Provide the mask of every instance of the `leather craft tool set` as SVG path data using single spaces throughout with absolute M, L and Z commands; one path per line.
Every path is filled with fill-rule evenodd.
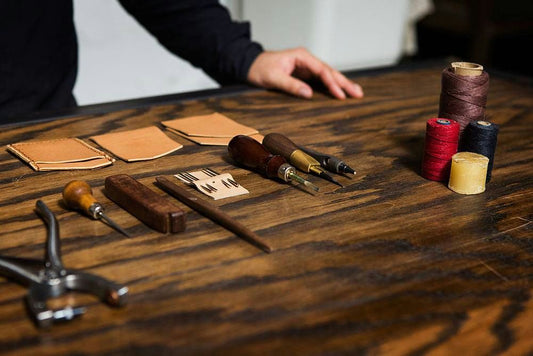
M 461 63 L 444 70 L 439 118 L 428 120 L 422 175 L 431 180 L 444 181 L 449 179 L 449 189 L 462 194 L 476 194 L 485 190 L 485 183 L 489 181 L 494 155 L 498 127 L 483 118 L 489 76 L 477 65 Z M 338 157 L 295 144 L 292 140 L 280 133 L 270 133 L 263 137 L 256 129 L 238 123 L 219 113 L 164 121 L 162 125 L 172 134 L 176 134 L 201 145 L 226 145 L 230 158 L 238 165 L 255 171 L 267 178 L 274 178 L 289 183 L 297 182 L 315 192 L 319 192 L 319 187 L 298 174 L 296 169 L 315 175 L 339 186 L 345 186 L 326 171 L 346 178 L 355 174 L 355 170 Z M 86 309 L 67 307 L 53 311 L 46 306 L 46 301 L 72 290 L 78 290 L 94 294 L 112 306 L 123 306 L 128 288 L 94 275 L 65 269 L 60 258 L 58 223 L 54 215 L 43 202 L 37 201 L 37 211 L 48 226 L 45 260 L 37 270 L 34 262 L 0 256 L 0 272 L 30 286 L 27 299 L 30 314 L 39 326 L 50 326 L 54 321 L 70 320 L 83 313 Z M 155 176 L 155 190 L 125 173 L 105 177 L 104 192 L 107 197 L 149 227 L 161 233 L 180 233 L 186 229 L 186 213 L 161 193 L 166 193 L 264 252 L 270 253 L 274 249 L 257 234 L 210 202 L 202 199 L 190 188 L 182 188 L 164 176 Z M 110 155 L 89 145 L 77 137 L 52 140 L 14 143 L 7 148 L 37 171 L 56 170 L 91 169 L 112 164 L 114 160 Z M 167 155 L 183 147 L 156 126 L 92 136 L 92 140 L 111 153 L 127 162 L 153 159 Z M 249 192 L 228 173 L 218 173 L 211 168 L 191 169 L 177 172 L 175 179 L 214 199 L 235 198 Z M 72 181 L 63 188 L 63 200 L 67 208 L 81 211 L 93 219 L 101 219 L 126 236 L 131 235 L 107 216 L 102 206 L 94 197 L 90 186 L 84 181 Z M 473 99 L 467 104 L 456 102 L 457 97 Z M 458 147 L 474 151 L 457 153 Z M 474 70 L 462 72 L 463 67 Z
M 267 178 L 276 178 L 286 182 L 298 182 L 316 192 L 319 187 L 297 174 L 297 168 L 307 173 L 312 173 L 338 185 L 343 186 L 326 172 L 355 174 L 354 170 L 336 157 L 310 150 L 306 153 L 289 139 L 281 134 L 270 134 L 264 137 L 255 129 L 240 124 L 219 113 L 166 121 L 161 123 L 171 132 L 202 145 L 227 145 L 229 155 L 236 164 L 260 173 Z M 35 260 L 31 262 L 0 256 L 0 271 L 5 275 L 30 285 L 27 300 L 30 314 L 39 327 L 49 327 L 56 321 L 72 319 L 83 314 L 86 308 L 68 306 L 58 310 L 52 310 L 46 307 L 46 300 L 76 290 L 94 294 L 112 306 L 123 306 L 128 292 L 127 288 L 94 275 L 64 269 L 60 258 L 58 221 L 48 207 L 43 202 L 37 201 L 37 211 L 48 226 L 47 249 L 45 259 L 40 269 L 34 270 Z M 112 201 L 149 227 L 161 233 L 179 233 L 186 229 L 186 213 L 165 196 L 126 174 L 117 174 L 105 177 L 103 193 Z M 89 169 L 112 164 L 115 159 L 77 138 L 23 142 L 7 146 L 7 148 L 38 171 L 55 170 Z M 162 157 L 183 147 L 154 125 L 143 128 L 92 136 L 91 140 L 126 162 L 144 161 Z M 274 251 L 271 245 L 243 224 L 213 204 L 182 188 L 164 176 L 156 176 L 154 185 L 202 215 L 233 233 L 245 241 L 267 253 Z M 216 200 L 230 198 L 249 193 L 231 174 L 218 172 L 208 167 L 199 169 L 177 172 L 174 178 Z M 62 194 L 63 206 L 104 222 L 127 237 L 134 237 L 104 213 L 104 207 L 94 196 L 91 186 L 86 181 L 74 180 L 65 185 Z

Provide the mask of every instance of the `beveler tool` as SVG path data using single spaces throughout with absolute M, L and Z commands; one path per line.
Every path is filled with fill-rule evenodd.
M 309 172 L 338 185 L 344 187 L 343 185 L 327 174 L 318 161 L 298 148 L 297 145 L 284 135 L 277 133 L 270 133 L 265 136 L 263 140 L 263 144 L 267 150 L 276 155 L 280 155 L 297 168 L 305 172 Z
M 262 174 L 269 178 L 278 178 L 286 182 L 296 181 L 305 185 L 318 192 L 318 187 L 296 174 L 296 169 L 292 166 L 281 156 L 272 154 L 260 143 L 251 137 L 243 135 L 237 135 L 228 143 L 228 151 L 230 156 L 238 163 L 248 168 L 250 168 Z
M 186 224 L 186 216 L 184 211 L 166 199 L 132 177 L 126 174 L 120 174 L 107 177 L 105 180 L 105 194 L 113 201 L 140 220 L 148 226 L 160 232 L 167 233 L 177 233 L 185 230 Z
M 59 226 L 56 218 L 44 202 L 39 199 L 36 203 L 36 210 L 47 226 L 47 234 L 45 256 L 44 261 L 1 256 L 0 261 L 0 273 L 15 279 L 21 283 L 30 286 L 26 298 L 29 312 L 39 327 L 48 327 L 58 321 L 68 321 L 85 313 L 86 309 L 82 307 L 75 307 L 67 306 L 60 309 L 53 310 L 47 307 L 47 300 L 58 297 L 70 291 L 74 291 L 92 294 L 111 306 L 118 307 L 125 305 L 129 288 L 122 285 L 115 283 L 93 274 L 67 269 L 63 266 L 60 249 Z
M 164 177 L 160 176 L 156 178 L 157 185 L 165 191 L 183 203 L 215 222 L 238 235 L 240 237 L 268 253 L 272 252 L 272 248 L 256 234 L 239 222 L 223 212 L 219 208 L 212 204 L 191 194 L 170 181 Z
M 318 161 L 322 167 L 332 172 L 337 173 L 343 173 L 356 174 L 356 172 L 343 161 L 337 157 L 310 149 L 306 147 L 299 146 L 300 149 Z
M 98 202 L 92 194 L 92 190 L 89 184 L 83 181 L 76 180 L 68 183 L 63 190 L 63 200 L 68 208 L 81 211 L 93 219 L 101 219 L 108 223 L 112 227 L 126 236 L 130 238 L 130 235 L 116 223 L 105 214 L 103 206 Z

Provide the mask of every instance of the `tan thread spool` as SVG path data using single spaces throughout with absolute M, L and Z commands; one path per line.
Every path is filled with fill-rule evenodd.
M 489 159 L 486 157 L 480 154 L 469 152 L 460 152 L 452 156 L 452 160 L 448 187 L 455 192 L 468 195 L 481 193 L 485 191 L 485 186 Z
M 478 76 L 482 74 L 483 70 L 483 66 L 475 63 L 465 62 L 452 62 L 451 65 L 454 71 L 457 75 L 468 76 Z

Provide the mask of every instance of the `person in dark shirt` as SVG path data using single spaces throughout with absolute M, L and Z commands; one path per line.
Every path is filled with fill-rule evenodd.
M 302 48 L 279 51 L 264 51 L 261 45 L 251 40 L 249 24 L 232 21 L 227 10 L 215 0 L 119 0 L 122 6 L 168 50 L 203 70 L 221 85 L 242 82 L 247 82 L 257 86 L 285 91 L 291 94 L 309 99 L 313 94 L 311 87 L 303 81 L 315 77 L 321 80 L 335 98 L 362 97 L 363 93 L 361 87 L 321 61 Z M 0 2 L 0 124 L 17 122 L 21 120 L 18 116 L 33 112 L 75 107 L 76 102 L 72 92 L 76 80 L 78 60 L 77 40 L 73 18 L 73 7 L 72 0 L 43 1 L 39 0 L 6 0 Z

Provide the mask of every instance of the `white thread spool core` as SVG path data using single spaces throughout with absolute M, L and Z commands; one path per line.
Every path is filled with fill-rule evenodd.
M 483 70 L 483 66 L 480 65 L 475 63 L 465 62 L 452 62 L 451 65 L 454 71 L 454 73 L 459 75 L 466 76 L 478 76 L 482 74 Z
M 449 125 L 452 123 L 447 119 L 439 119 L 436 121 L 438 124 L 445 125 Z
M 478 124 L 484 126 L 491 126 L 491 123 L 486 121 L 477 121 Z

